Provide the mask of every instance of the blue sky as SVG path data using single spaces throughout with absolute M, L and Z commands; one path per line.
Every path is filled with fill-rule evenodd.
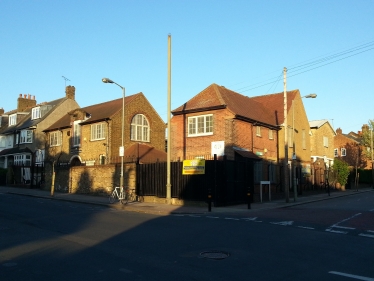
M 100 82 L 103 77 L 108 77 L 126 88 L 126 95 L 142 92 L 163 119 L 167 121 L 167 73 L 168 33 L 172 38 L 172 109 L 176 108 L 213 83 L 221 85 L 248 96 L 256 96 L 283 91 L 283 68 L 288 67 L 287 90 L 299 89 L 303 96 L 314 92 L 319 96 L 315 99 L 302 99 L 309 120 L 329 119 L 334 128 L 342 128 L 343 133 L 356 132 L 370 119 L 374 119 L 374 113 L 371 109 L 374 89 L 374 1 L 368 0 L 319 0 L 315 1 L 297 0 L 242 1 L 238 0 L 149 0 L 95 1 L 0 0 L 0 60 L 1 64 L 0 89 L 0 106 L 8 111 L 16 108 L 19 94 L 34 94 L 38 103 L 60 98 L 65 95 L 65 77 L 69 79 L 66 84 L 76 86 L 76 99 L 81 107 L 121 98 L 122 94 L 120 87 Z

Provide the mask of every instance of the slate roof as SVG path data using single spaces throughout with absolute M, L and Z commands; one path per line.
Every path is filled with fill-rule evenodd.
M 246 120 L 252 122 L 259 122 L 265 125 L 269 125 L 273 127 L 277 126 L 276 118 L 263 104 L 252 98 L 242 95 L 217 84 L 211 84 L 211 85 L 182 105 L 172 111 L 173 116 L 186 113 L 201 112 L 211 110 L 226 108 L 234 114 L 236 118 Z
M 51 114 L 53 114 L 54 108 L 60 104 L 68 98 L 65 97 L 63 98 L 58 99 L 48 102 L 43 102 L 42 104 L 38 104 L 23 111 L 22 113 L 27 113 L 27 115 L 19 122 L 15 125 L 9 127 L 1 133 L 5 134 L 11 132 L 15 130 L 20 130 L 29 128 L 35 126 L 46 118 Z M 50 106 L 51 106 L 51 108 L 45 115 L 40 118 L 36 119 L 31 119 L 31 114 L 32 108 L 34 108 L 40 106 L 45 106 L 43 105 Z M 9 115 L 15 113 L 17 113 L 16 110 L 8 113 Z
M 78 108 L 68 113 L 70 113 L 79 110 L 87 113 L 90 117 L 85 121 L 80 123 L 81 125 L 86 124 L 97 122 L 104 120 L 109 119 L 118 112 L 122 109 L 123 102 L 121 98 L 114 100 L 81 108 Z M 71 126 L 70 122 L 71 120 L 69 114 L 67 114 L 53 124 L 48 128 L 43 131 L 45 132 L 52 131 L 58 129 L 67 128 Z M 126 109 L 126 104 L 128 104 L 138 96 L 144 94 L 140 92 L 140 93 L 125 97 L 125 111 Z

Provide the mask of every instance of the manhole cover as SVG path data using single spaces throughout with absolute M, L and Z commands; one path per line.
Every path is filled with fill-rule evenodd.
M 222 251 L 218 251 L 214 250 L 212 251 L 205 251 L 200 253 L 200 257 L 201 257 L 209 259 L 219 260 L 224 259 L 228 257 L 229 257 L 229 253 Z

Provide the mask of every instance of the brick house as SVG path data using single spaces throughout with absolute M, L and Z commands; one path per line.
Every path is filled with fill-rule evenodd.
M 47 157 L 49 161 L 60 166 L 72 167 L 77 166 L 91 166 L 93 169 L 80 169 L 77 178 L 83 173 L 89 174 L 94 173 L 94 166 L 98 171 L 100 165 L 111 165 L 115 170 L 115 165 L 121 162 L 119 155 L 119 149 L 122 144 L 122 116 L 123 98 L 76 109 L 71 111 L 44 131 L 47 137 L 48 143 Z M 143 93 L 140 93 L 125 97 L 124 124 L 124 143 L 125 151 L 124 162 L 138 162 L 143 163 L 147 162 L 166 161 L 165 142 L 165 123 L 147 100 Z M 69 190 L 74 191 L 75 189 L 73 185 L 75 181 L 71 179 L 72 173 L 61 176 L 56 175 L 56 181 L 60 181 L 63 186 L 69 186 Z M 116 176 L 113 176 L 106 181 L 98 184 L 102 186 L 113 186 Z M 99 177 L 91 176 L 92 180 L 90 184 L 94 186 Z M 51 180 L 50 176 L 46 181 L 48 186 Z M 110 173 L 116 173 L 113 169 Z
M 371 169 L 371 160 L 366 157 L 365 154 L 366 147 L 362 143 L 362 133 L 364 130 L 368 130 L 368 125 L 362 126 L 362 131 L 358 131 L 358 133 L 352 132 L 348 134 L 343 134 L 342 129 L 338 128 L 336 131 L 336 135 L 334 139 L 334 157 L 339 158 L 345 161 L 351 168 L 355 167 L 365 169 Z
M 19 96 L 17 104 L 17 109 L 2 114 L 2 119 L 5 115 L 8 120 L 5 129 L 1 130 L 1 137 L 5 140 L 6 148 L 0 151 L 0 164 L 5 168 L 15 166 L 26 166 L 30 167 L 39 166 L 43 166 L 45 153 L 45 137 L 43 130 L 47 128 L 63 116 L 69 111 L 79 106 L 75 100 L 75 87 L 67 85 L 65 97 L 55 100 L 38 104 L 36 102 L 35 96 L 27 95 Z M 20 178 L 16 175 L 10 174 L 10 183 L 21 183 L 26 181 L 30 182 L 30 170 L 25 170 Z
M 309 165 L 311 161 L 309 126 L 308 120 L 299 90 L 293 90 L 291 91 L 287 91 L 287 109 L 288 113 L 287 117 L 288 129 L 287 133 L 288 139 L 287 141 L 288 145 L 288 158 L 290 163 L 293 158 L 301 165 Z M 280 129 L 279 134 L 279 139 L 277 151 L 278 151 L 279 161 L 285 158 L 284 125 L 284 92 L 266 95 L 253 97 L 250 98 L 265 106 L 266 110 L 274 116 L 277 125 Z
M 170 143 L 171 151 L 171 158 L 175 160 L 180 160 L 196 158 L 209 158 L 214 154 L 221 156 L 225 155 L 229 159 L 234 159 L 237 157 L 245 157 L 255 159 L 262 159 L 257 156 L 259 156 L 273 161 L 277 161 L 278 128 L 275 116 L 270 112 L 260 103 L 252 99 L 223 87 L 216 84 L 211 85 L 182 105 L 172 111 L 173 116 L 171 119 L 171 133 L 172 139 Z
M 311 156 L 313 163 L 319 159 L 323 159 L 326 164 L 329 168 L 333 163 L 334 157 L 335 144 L 334 146 L 336 133 L 335 132 L 328 120 L 324 119 L 325 120 L 315 120 L 309 122 L 310 126 L 311 144 Z

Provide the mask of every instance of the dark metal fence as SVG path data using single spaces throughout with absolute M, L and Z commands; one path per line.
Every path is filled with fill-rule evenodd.
M 253 162 L 246 159 L 244 160 L 225 160 L 221 161 L 217 160 L 205 160 L 205 175 L 182 175 L 183 166 L 183 162 L 172 162 L 170 171 L 171 189 L 171 196 L 181 200 L 196 201 L 207 201 L 208 191 L 212 193 L 214 205 L 219 206 L 242 203 L 247 201 L 247 192 L 249 187 L 253 191 L 254 186 L 253 177 Z M 141 196 L 154 196 L 162 198 L 166 198 L 167 163 L 153 163 L 151 164 L 145 164 L 137 165 L 137 194 Z

